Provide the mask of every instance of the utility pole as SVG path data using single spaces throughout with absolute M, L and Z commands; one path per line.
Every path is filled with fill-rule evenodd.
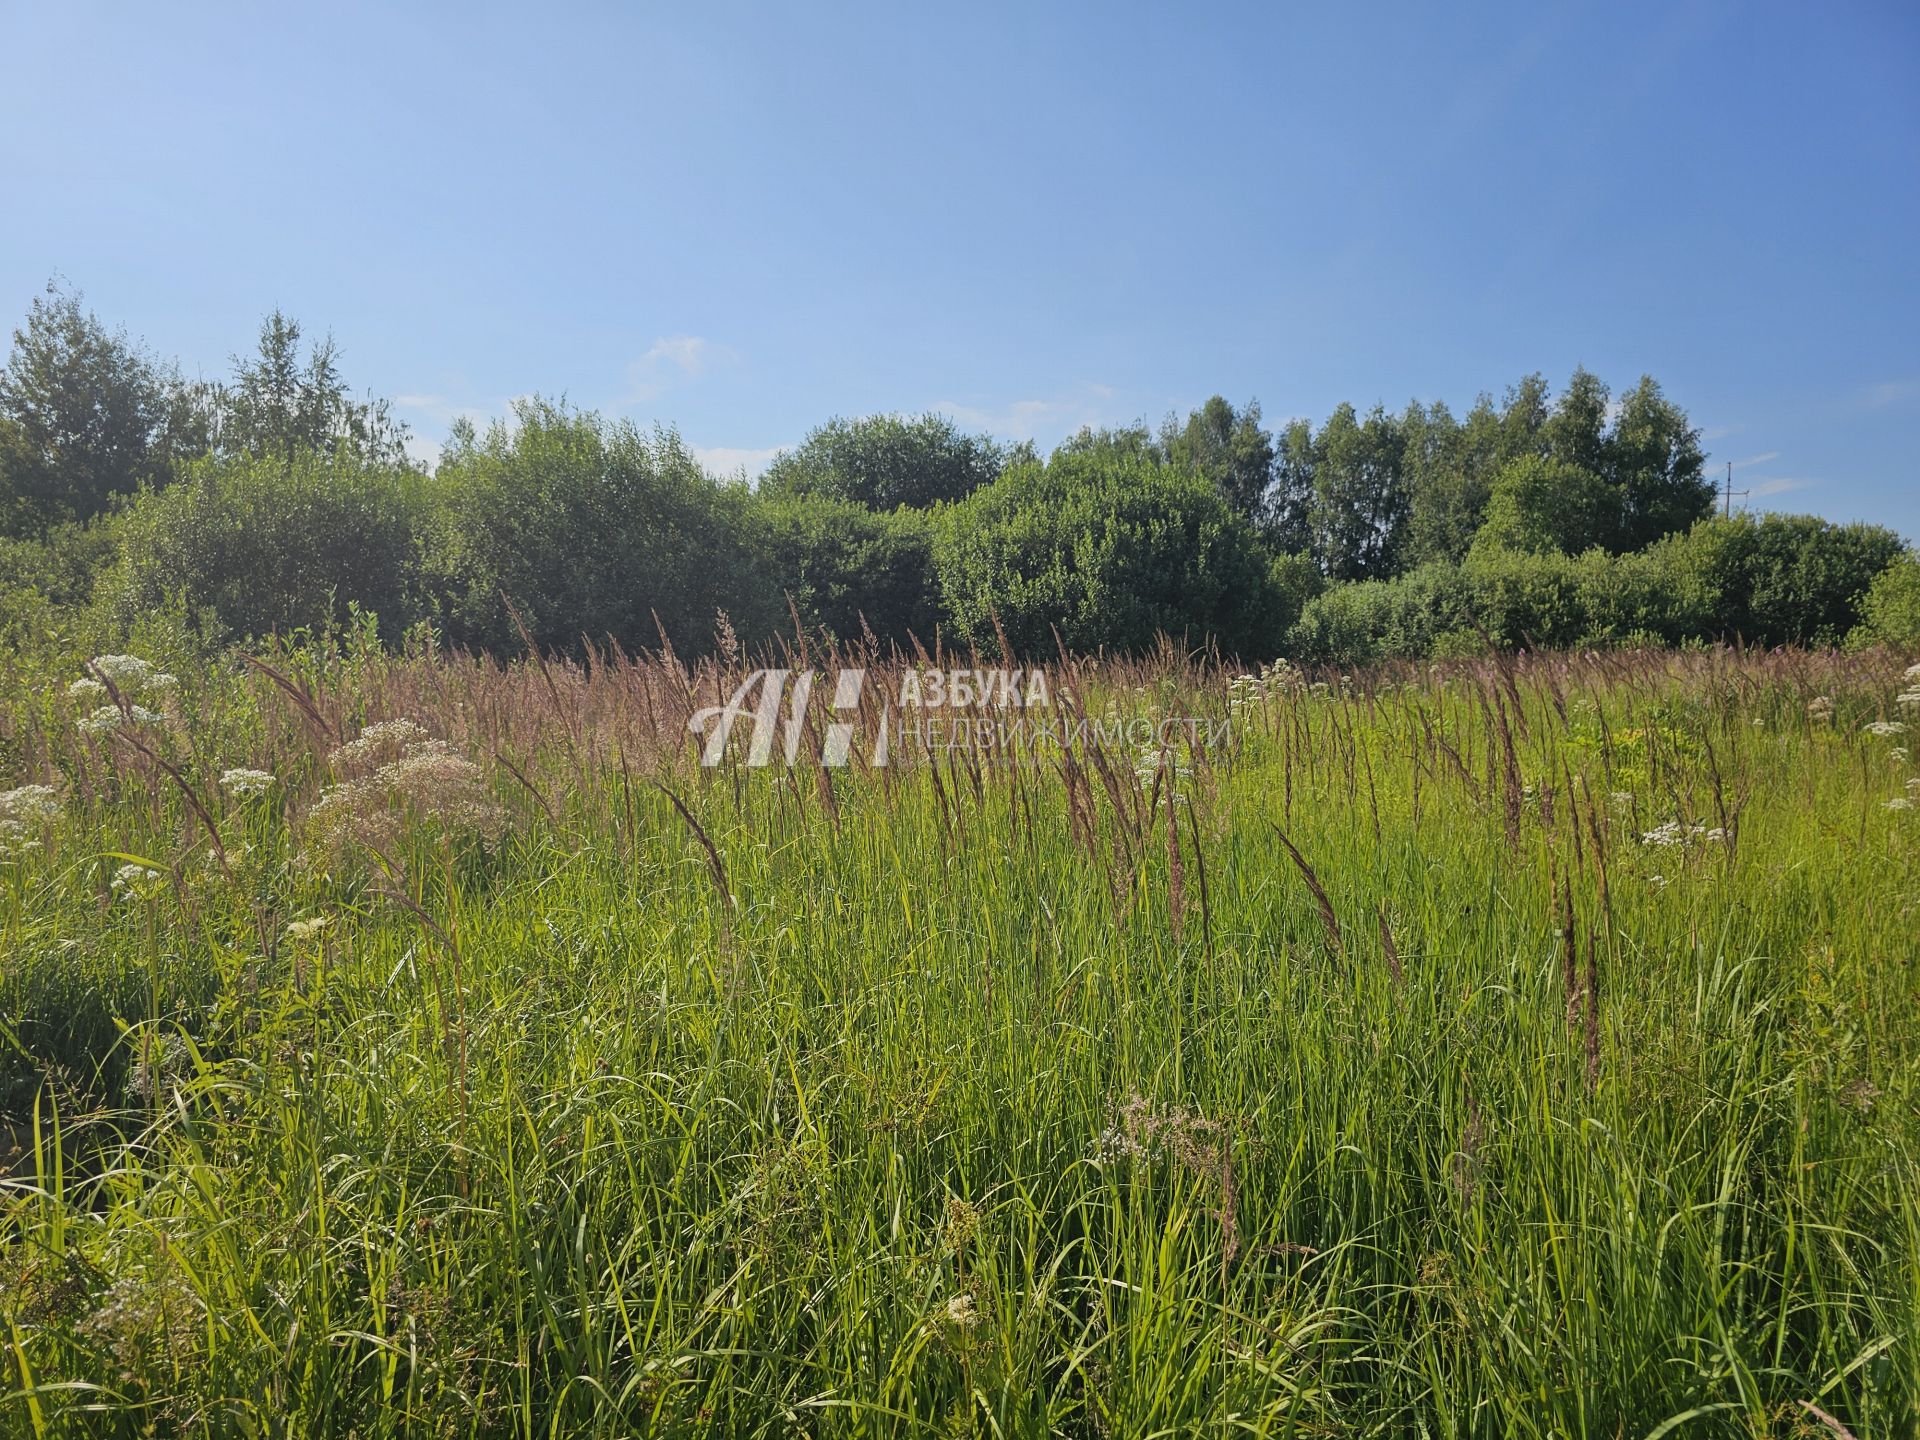
M 1735 493 L 1732 487 L 1732 472 L 1733 464 L 1729 460 L 1727 464 L 1725 486 L 1725 500 L 1724 515 L 1730 519 L 1732 498 L 1737 494 L 1744 497 L 1751 492 L 1744 489 Z

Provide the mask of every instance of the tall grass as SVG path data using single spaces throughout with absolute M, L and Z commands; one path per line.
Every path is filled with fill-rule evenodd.
M 685 721 L 738 677 L 664 656 L 569 665 L 317 646 L 183 670 L 159 724 L 82 731 L 67 674 L 11 674 L 0 724 L 1 785 L 51 784 L 63 813 L 21 825 L 0 877 L 0 1431 L 31 1436 L 1233 1435 L 1906 1435 L 1920 1430 L 1920 1024 L 1914 975 L 1920 811 L 1889 807 L 1916 772 L 1896 732 L 1899 659 L 1718 652 L 1534 658 L 1247 682 L 1180 658 L 1056 667 L 1057 701 L 1088 713 L 1230 716 L 1230 744 L 1183 754 L 896 752 L 889 767 L 699 768 Z M 385 791 L 391 824 L 340 847 L 311 818 L 364 726 L 408 718 L 480 770 L 503 827 L 424 788 Z M 276 777 L 263 795 L 219 778 L 236 766 Z

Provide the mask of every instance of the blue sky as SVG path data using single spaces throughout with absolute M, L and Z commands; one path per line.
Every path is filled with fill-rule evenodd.
M 1619 389 L 1651 371 L 1702 427 L 1716 472 L 1729 459 L 1758 504 L 1920 527 L 1920 9 L 1903 5 L 1162 6 L 107 6 L 0 2 L 0 300 L 15 318 L 54 272 L 190 373 L 220 374 L 274 305 L 336 338 L 354 383 L 392 397 L 426 443 L 456 414 L 493 415 L 533 390 L 679 430 L 715 464 L 754 466 L 829 415 L 940 408 L 968 425 L 1051 443 L 1076 428 L 1257 395 L 1270 421 L 1356 403 L 1443 398 L 1457 409 L 1535 369 L 1557 383 L 1582 362 Z

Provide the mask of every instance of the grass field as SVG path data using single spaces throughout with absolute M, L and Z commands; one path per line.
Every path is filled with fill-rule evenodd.
M 1613 654 L 1245 681 L 1177 658 L 1050 668 L 1061 713 L 1227 720 L 1215 748 L 915 752 L 835 768 L 698 762 L 686 720 L 739 679 L 656 659 L 547 666 L 319 646 L 150 673 L 128 661 L 6 677 L 0 748 L 0 1434 L 23 1435 L 576 1437 L 649 1435 L 1902 1436 L 1920 1433 L 1920 772 L 1907 757 L 1902 656 Z

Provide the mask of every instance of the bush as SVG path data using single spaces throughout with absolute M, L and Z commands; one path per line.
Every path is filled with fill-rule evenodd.
M 1508 549 L 1522 552 L 1575 554 L 1612 542 L 1621 524 L 1621 493 L 1597 474 L 1564 461 L 1529 455 L 1506 465 L 1494 480 L 1482 525 L 1474 540 L 1473 550 Z
M 1860 603 L 1860 621 L 1850 638 L 1851 645 L 1885 644 L 1909 650 L 1920 648 L 1920 563 L 1910 552 L 1900 556 L 1874 579 Z
M 1705 520 L 1682 538 L 1654 549 L 1686 573 L 1685 583 L 1695 588 L 1710 616 L 1710 634 L 1765 646 L 1796 644 L 1832 645 L 1841 642 L 1859 621 L 1861 601 L 1875 580 L 1905 549 L 1900 537 L 1883 527 L 1860 524 L 1837 525 L 1814 516 L 1764 515 Z
M 516 406 L 516 424 L 495 424 L 484 437 L 456 436 L 436 476 L 445 509 L 432 560 L 450 639 L 506 652 L 521 645 L 512 612 L 517 611 L 541 646 L 565 649 L 610 638 L 629 648 L 658 646 L 660 627 L 681 651 L 701 651 L 711 645 L 717 610 L 726 610 L 743 640 L 761 641 L 782 624 L 784 609 L 746 484 L 715 484 L 672 431 L 643 435 L 635 427 L 536 400 Z
M 1249 524 L 1231 511 L 1208 480 L 1112 450 L 1095 450 L 1012 467 L 997 481 L 942 515 L 936 550 L 942 595 L 960 641 L 994 648 L 996 616 L 1018 656 L 1052 654 L 1055 627 L 1070 650 L 1139 652 L 1163 633 L 1196 644 L 1212 639 L 1225 652 L 1251 658 L 1275 653 L 1284 615 L 1267 556 Z
M 171 596 L 181 596 L 188 612 L 227 636 L 253 637 L 330 624 L 352 603 L 378 615 L 383 636 L 394 640 L 425 611 L 418 556 L 427 510 L 427 479 L 411 469 L 375 464 L 347 452 L 335 455 L 304 453 L 290 459 L 202 462 L 182 484 L 143 496 L 126 520 L 126 547 L 112 604 L 122 622 L 159 607 Z
M 912 418 L 888 414 L 852 420 L 836 418 L 811 432 L 798 449 L 778 455 L 761 480 L 761 490 L 768 495 L 810 495 L 849 501 L 885 512 L 903 506 L 922 508 L 960 500 L 997 478 L 1007 457 L 991 438 L 963 434 L 946 417 L 933 414 Z
M 761 516 L 771 553 L 773 573 L 808 627 L 840 641 L 857 641 L 868 633 L 908 649 L 914 636 L 931 646 L 941 615 L 933 558 L 934 525 L 927 513 L 905 508 L 884 514 L 852 502 L 819 496 L 783 495 L 763 499 Z

